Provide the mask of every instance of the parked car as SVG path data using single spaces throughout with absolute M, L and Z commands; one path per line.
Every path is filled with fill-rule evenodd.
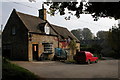
M 98 57 L 94 57 L 94 55 L 90 52 L 84 51 L 80 51 L 79 53 L 78 51 L 74 57 L 74 60 L 78 63 L 86 63 L 91 64 L 89 63 L 93 62 L 97 63 L 98 61 Z
M 64 49 L 60 48 L 55 48 L 55 51 L 54 60 L 67 60 L 67 53 Z

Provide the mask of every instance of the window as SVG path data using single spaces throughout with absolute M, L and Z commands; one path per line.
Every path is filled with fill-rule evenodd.
M 45 33 L 48 34 L 50 33 L 50 29 L 47 23 L 45 26 Z
M 14 25 L 12 28 L 12 35 L 15 35 L 16 34 L 16 30 Z
M 37 51 L 36 45 L 34 45 L 34 51 Z
M 4 46 L 3 44 L 3 49 L 6 50 L 7 49 L 11 49 L 11 45 L 9 44 L 5 44 Z
M 44 47 L 44 53 L 52 53 L 52 45 L 54 44 L 50 43 L 43 43 Z

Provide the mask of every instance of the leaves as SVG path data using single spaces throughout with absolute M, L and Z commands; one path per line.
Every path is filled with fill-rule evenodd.
M 120 39 L 120 26 L 119 28 L 115 27 L 113 27 L 109 32 L 108 36 L 108 40 L 110 45 L 115 52 L 116 53 L 116 57 L 119 58 L 120 58 L 120 46 L 119 48 L 120 44 L 120 41 L 119 43 Z
M 106 38 L 108 35 L 108 31 L 98 31 L 97 34 L 97 38 L 101 40 L 107 39 Z
M 86 28 L 83 28 L 83 30 L 81 29 L 72 30 L 71 32 L 72 32 L 74 36 L 80 40 L 91 40 L 92 39 L 92 35 L 93 35 L 90 29 Z
M 77 48 L 76 45 L 76 41 L 75 40 L 71 40 L 69 44 L 69 47 L 73 50 L 75 50 Z
M 50 14 L 53 14 L 58 10 L 60 14 L 60 15 L 64 15 L 65 13 L 65 9 L 68 9 L 70 11 L 75 11 L 75 14 L 74 15 L 78 18 L 80 18 L 80 14 L 84 14 L 83 13 L 87 14 L 91 14 L 93 17 L 95 22 L 96 21 L 100 18 L 98 17 L 110 17 L 108 18 L 114 17 L 115 19 L 119 19 L 120 17 L 119 13 L 120 15 L 120 8 L 119 10 L 120 6 L 120 2 L 112 2 L 114 3 L 108 2 L 87 2 L 83 4 L 83 2 L 54 2 L 48 3 L 50 2 L 46 3 L 48 5 L 49 3 L 51 9 L 49 10 L 55 10 L 50 12 L 52 13 Z
M 31 2 L 37 2 L 34 0 L 28 0 Z

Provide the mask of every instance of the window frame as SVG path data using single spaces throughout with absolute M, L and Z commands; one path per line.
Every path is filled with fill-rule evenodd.
M 12 28 L 12 35 L 16 35 L 16 27 L 14 25 Z
M 53 43 L 43 43 L 44 51 L 44 53 L 53 53 Z

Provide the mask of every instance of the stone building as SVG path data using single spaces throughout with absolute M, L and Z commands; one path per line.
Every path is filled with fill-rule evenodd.
M 54 58 L 55 50 L 53 49 L 60 47 L 58 48 L 63 48 L 69 51 L 70 53 L 70 49 L 68 45 L 70 41 L 70 40 L 74 40 L 78 43 L 76 44 L 78 51 L 80 48 L 80 43 L 78 39 L 70 32 L 69 32 L 67 28 L 62 27 L 51 24 L 46 20 L 46 9 L 43 9 L 39 10 L 39 17 L 34 16 L 26 14 L 19 12 L 14 9 L 13 10 L 10 16 L 4 29 L 2 34 L 2 38 L 3 56 L 8 58 L 12 60 L 29 60 L 27 61 L 40 60 L 42 56 L 43 57 L 48 60 L 52 60 Z

